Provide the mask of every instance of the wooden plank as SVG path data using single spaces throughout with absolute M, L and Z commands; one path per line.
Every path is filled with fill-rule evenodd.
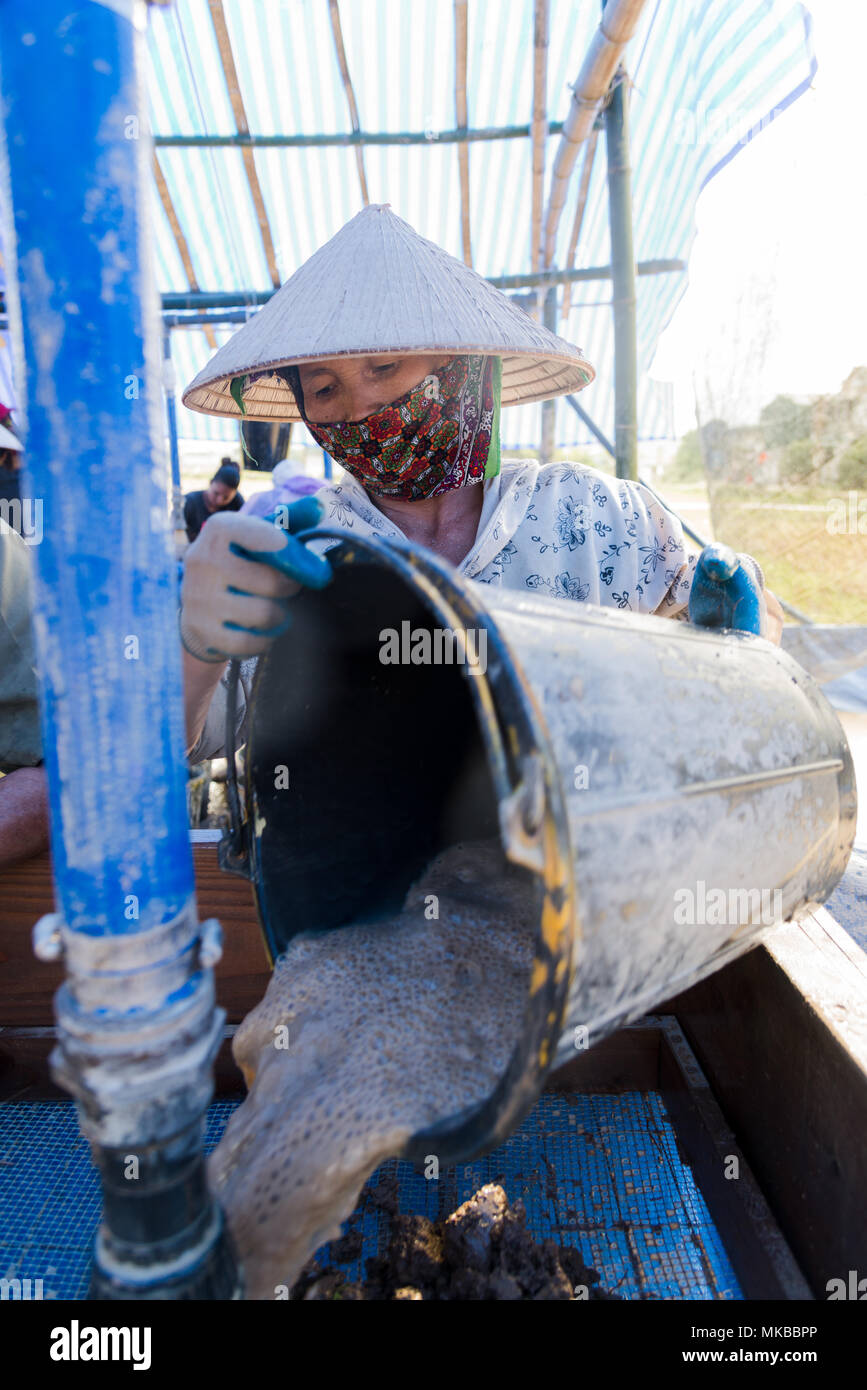
M 545 1090 L 579 1092 L 596 1094 L 657 1090 L 659 1079 L 660 1029 L 646 1021 L 623 1028 L 586 1051 L 576 1052 L 575 1058 L 551 1073 L 546 1082 Z
M 50 1077 L 49 1056 L 57 1040 L 55 1027 L 21 1028 L 0 1027 L 0 1102 L 69 1100 L 69 1093 L 54 1084 Z M 214 1076 L 216 1097 L 242 1096 L 246 1090 L 242 1075 L 231 1054 L 231 1041 L 237 1028 L 233 1025 L 224 1027 L 223 1038 L 215 1063 Z
M 659 1088 L 674 1125 L 680 1154 L 689 1163 L 747 1300 L 812 1300 L 812 1294 L 778 1226 L 735 1137 L 713 1097 L 710 1087 L 675 1018 L 660 1018 L 661 1034 Z
M 39 962 L 32 954 L 31 930 L 38 917 L 54 910 L 50 858 L 47 853 L 19 864 L 0 874 L 0 1025 L 41 1026 L 53 1024 L 53 996 L 63 977 L 62 965 Z M 249 881 L 220 871 L 215 842 L 192 845 L 199 919 L 215 917 L 222 923 L 224 941 L 223 956 L 216 969 L 218 1003 L 227 1010 L 228 1022 L 238 1023 L 263 996 L 271 974 L 259 928 L 253 891 Z
M 800 921 L 779 926 L 759 947 L 663 1006 L 677 1017 L 731 1125 L 794 1254 L 817 1297 L 825 1298 L 829 1279 L 847 1278 L 849 1269 L 867 1271 L 867 1145 L 867 957 L 822 908 Z

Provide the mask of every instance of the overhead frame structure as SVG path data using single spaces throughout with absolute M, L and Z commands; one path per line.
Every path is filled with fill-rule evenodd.
M 566 0 L 548 0 L 547 93 L 539 102 L 539 0 L 510 0 L 508 20 L 495 0 L 467 0 L 466 126 L 458 125 L 448 81 L 457 43 L 452 9 L 429 0 L 343 0 L 317 0 L 291 7 L 267 0 L 223 0 L 213 14 L 207 0 L 175 0 L 149 10 L 150 126 L 156 133 L 155 187 L 160 200 L 154 224 L 159 286 L 168 295 L 239 293 L 234 302 L 254 311 L 264 288 L 286 278 L 369 198 L 390 203 L 420 231 L 461 257 L 466 207 L 472 216 L 472 263 L 481 273 L 512 288 L 536 271 L 602 270 L 610 261 L 605 163 L 593 157 L 605 117 L 599 109 L 569 179 L 553 262 L 535 254 L 541 117 L 547 129 L 542 237 L 553 199 L 552 180 L 577 81 L 598 41 L 599 16 Z M 684 0 L 647 0 L 628 53 L 634 147 L 633 170 L 637 272 L 638 420 L 641 439 L 673 439 L 673 392 L 649 373 L 656 342 L 686 285 L 683 268 L 695 230 L 694 203 L 700 187 L 808 86 L 814 69 L 808 12 L 795 0 L 757 9 L 752 0 L 720 0 L 711 11 Z M 597 368 L 596 378 L 581 403 L 614 437 L 614 333 L 610 294 L 583 293 L 558 278 L 556 331 L 581 346 Z M 211 319 L 173 343 L 179 389 L 231 331 Z M 504 412 L 503 447 L 537 449 L 543 405 Z M 229 442 L 229 423 L 189 413 L 175 400 L 181 435 Z M 558 445 L 582 446 L 589 437 L 575 416 L 555 401 Z M 461 201 L 460 152 L 468 154 L 469 198 Z M 243 113 L 239 119 L 226 74 L 228 50 Z M 713 120 L 735 108 L 741 114 L 715 136 Z M 542 312 L 545 295 L 521 296 L 527 312 Z M 247 168 L 255 171 L 263 205 L 257 209 Z M 653 282 L 641 276 L 649 261 L 663 271 Z M 602 21 L 610 37 L 613 26 L 610 3 Z M 345 63 L 342 68 L 333 18 L 337 19 Z M 220 14 L 226 34 L 220 50 Z
M 646 0 L 610 0 L 574 88 L 568 120 L 552 127 L 547 118 L 547 63 L 549 39 L 549 0 L 534 0 L 533 111 L 529 129 L 532 145 L 532 203 L 530 237 L 531 276 L 516 274 L 489 278 L 501 288 L 538 287 L 546 325 L 556 332 L 557 316 L 556 287 L 564 282 L 613 276 L 618 304 L 617 278 L 626 273 L 625 263 L 589 271 L 558 271 L 552 260 L 557 226 L 578 147 L 592 128 L 607 91 L 614 66 L 634 30 Z M 345 50 L 338 0 L 327 0 L 335 51 L 352 127 L 351 137 L 254 136 L 250 132 L 222 0 L 208 0 L 223 72 L 237 129 L 233 136 L 156 136 L 156 145 L 232 146 L 241 150 L 273 287 L 280 284 L 273 239 L 252 150 L 265 145 L 335 141 L 354 144 L 363 204 L 370 202 L 362 150 L 378 140 L 418 141 L 419 135 L 375 136 L 363 134 Z M 467 0 L 453 0 L 455 61 L 455 131 L 448 135 L 458 146 L 462 250 L 465 264 L 473 264 L 470 219 L 469 144 L 478 139 L 503 137 L 503 131 L 469 130 L 467 99 Z M 210 296 L 197 290 L 188 248 L 184 257 L 183 236 L 155 155 L 161 197 L 176 236 L 190 284 L 188 296 L 163 296 L 163 310 L 231 307 L 231 292 Z M 637 477 L 637 427 L 635 390 L 625 397 L 622 371 L 616 381 L 617 447 L 616 466 L 619 476 Z M 561 132 L 561 144 L 552 174 L 551 190 L 543 221 L 545 164 L 548 135 L 553 128 Z M 540 457 L 544 463 L 552 455 L 556 404 L 548 402 L 543 406 Z M 627 338 L 634 330 L 634 295 L 631 325 L 625 319 L 621 302 L 616 330 L 620 347 L 634 363 L 635 347 L 628 349 Z M 645 264 L 643 274 L 683 269 L 683 262 L 674 259 Z M 266 294 L 239 290 L 235 303 L 266 303 Z M 592 165 L 595 139 L 585 162 L 584 199 Z M 569 253 L 573 255 L 581 220 L 576 216 Z M 630 451 L 620 446 L 627 437 L 634 441 Z M 173 414 L 169 412 L 169 432 L 176 428 Z M 171 439 L 172 458 L 177 457 L 177 442 Z M 212 338 L 213 319 L 203 325 Z M 511 138 L 522 132 L 520 126 L 507 132 Z
M 514 0 L 507 23 L 491 0 L 476 0 L 444 10 L 426 0 L 317 0 L 291 9 L 267 0 L 177 0 L 150 11 L 151 127 L 155 129 L 158 269 L 167 314 L 176 315 L 182 293 L 194 314 L 205 305 L 257 308 L 267 293 L 246 288 L 284 279 L 368 197 L 389 202 L 421 231 L 459 256 L 465 254 L 470 214 L 473 265 L 501 288 L 537 290 L 521 302 L 586 351 L 598 374 L 581 402 L 613 438 L 616 372 L 612 296 L 579 294 L 572 286 L 584 278 L 610 277 L 605 167 L 594 156 L 606 116 L 600 106 L 583 141 L 575 141 L 575 118 L 586 111 L 581 78 L 615 47 L 635 10 L 633 0 L 611 0 L 598 19 L 562 0 Z M 634 162 L 637 274 L 638 421 L 640 438 L 673 438 L 672 390 L 647 375 L 655 343 L 682 290 L 697 189 L 805 88 L 814 70 L 808 13 L 794 0 L 759 13 L 750 0 L 725 0 L 697 15 L 690 0 L 646 0 L 634 34 L 628 93 L 637 113 L 637 158 Z M 584 444 L 587 435 L 568 423 L 569 412 L 556 402 L 504 412 L 503 447 L 537 449 L 542 412 L 556 418 L 559 443 Z M 179 388 L 226 337 L 230 322 L 211 317 L 174 344 Z M 557 201 L 555 177 L 564 147 L 575 155 L 563 205 L 572 228 L 558 231 L 554 261 L 538 253 Z M 736 101 L 754 125 L 712 144 L 700 122 Z M 228 423 L 188 413 L 176 403 L 181 434 L 228 441 Z M 455 59 L 455 108 L 438 76 Z M 543 216 L 538 236 L 539 167 L 544 155 Z M 460 70 L 462 11 L 467 19 L 465 76 Z M 680 119 L 697 120 L 696 135 L 679 136 Z M 556 282 L 556 317 L 544 290 Z M 572 87 L 565 121 L 560 93 Z M 539 97 L 547 54 L 547 90 Z M 466 98 L 466 124 L 456 105 Z M 359 182 L 346 178 L 355 163 Z
M 805 85 L 793 86 L 809 60 L 809 21 L 798 38 L 798 0 L 790 0 L 792 15 L 758 15 L 750 0 L 722 0 L 712 16 L 680 0 L 610 0 L 598 19 L 562 0 L 515 0 L 508 19 L 487 0 L 456 0 L 447 8 L 420 1 L 317 0 L 298 8 L 220 0 L 236 76 L 247 100 L 244 122 L 230 116 L 222 58 L 199 25 L 200 0 L 176 0 L 151 47 L 156 82 L 182 95 L 155 108 L 156 142 L 196 261 L 193 200 L 185 194 L 192 178 L 213 186 L 222 212 L 228 177 L 233 194 L 225 234 L 200 257 L 220 273 L 198 273 L 198 283 L 218 307 L 234 282 L 251 310 L 260 300 L 245 285 L 267 282 L 251 243 L 251 217 L 234 169 L 255 161 L 282 280 L 369 198 L 390 202 L 397 212 L 497 283 L 520 288 L 534 271 L 557 274 L 601 265 L 609 250 L 599 219 L 606 171 L 594 157 L 608 91 L 601 78 L 621 60 L 628 34 L 636 39 L 628 95 L 638 106 L 639 161 L 636 165 L 636 249 L 664 275 L 667 285 L 637 294 L 634 334 L 638 344 L 640 437 L 672 438 L 671 391 L 646 375 L 654 343 L 682 288 L 686 225 L 696 188 L 736 150 L 713 147 L 714 166 L 702 155 L 685 155 L 674 124 L 700 102 L 743 99 L 744 109 L 764 119 L 765 99 L 776 115 Z M 565 337 L 582 345 L 599 372 L 583 403 L 614 436 L 614 315 L 569 288 L 557 292 L 553 311 L 540 281 L 534 305 Z M 538 447 L 541 405 L 504 413 L 504 447 Z M 183 381 L 202 363 L 205 341 L 190 334 L 177 349 Z M 182 429 L 199 437 L 226 438 L 226 423 L 201 417 L 191 422 L 179 407 Z M 562 195 L 572 232 L 554 234 L 555 256 L 545 254 Z M 563 438 L 583 442 L 556 401 L 547 408 Z M 164 258 L 163 289 L 174 296 L 184 289 L 177 266 Z M 659 197 L 668 167 L 677 168 L 682 198 Z M 454 107 L 438 76 L 454 63 Z M 274 82 L 262 57 L 280 53 Z M 560 93 L 571 84 L 571 101 L 564 121 Z M 225 339 L 217 324 L 199 325 Z M 346 178 L 354 162 L 359 182 Z M 197 151 L 213 163 L 196 165 Z M 518 199 L 505 190 L 520 185 Z
M 532 124 L 483 127 L 472 129 L 459 127 L 443 130 L 393 132 L 389 131 L 378 132 L 355 130 L 351 132 L 313 134 L 256 134 L 247 132 L 235 134 L 157 134 L 153 137 L 156 147 L 177 148 L 316 148 L 367 145 L 373 146 L 432 145 L 456 144 L 529 138 L 532 134 Z M 553 122 L 548 125 L 549 135 L 562 132 L 564 122 Z

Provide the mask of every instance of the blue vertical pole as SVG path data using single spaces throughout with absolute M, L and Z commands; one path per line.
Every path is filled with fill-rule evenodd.
M 183 516 L 181 496 L 181 484 L 174 374 L 171 352 L 171 330 L 163 328 L 163 357 L 164 365 L 163 382 L 165 393 L 169 448 L 171 466 L 172 500 L 171 512 L 173 529 L 180 529 L 183 525 Z
M 326 479 L 331 479 L 333 475 L 333 463 L 330 455 L 324 450 L 322 452 L 323 458 L 324 475 Z
M 95 1251 L 94 1297 L 229 1297 L 238 1285 L 220 1214 L 207 1190 L 200 1144 L 223 1016 L 214 1003 L 213 964 L 219 953 L 217 923 L 198 926 L 186 811 L 177 578 L 168 525 L 157 302 L 151 272 L 146 192 L 151 156 L 142 111 L 144 6 L 136 1 L 3 0 L 0 4 L 0 83 L 6 116 L 0 203 L 14 209 L 14 235 L 8 237 L 10 294 L 26 365 L 27 485 L 42 502 L 44 538 L 33 550 L 35 574 L 34 626 L 58 913 L 37 924 L 33 943 L 41 958 L 64 957 L 67 977 L 55 1000 L 58 1034 L 53 1073 L 76 1096 L 82 1130 L 92 1142 L 103 1186 L 104 1216 Z

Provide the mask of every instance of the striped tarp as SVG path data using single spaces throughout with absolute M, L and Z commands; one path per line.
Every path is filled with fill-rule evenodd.
M 636 259 L 687 259 L 695 233 L 694 210 L 700 188 L 810 84 L 815 67 L 808 10 L 792 0 L 649 0 L 624 58 L 632 87 L 630 109 Z M 429 131 L 426 144 L 364 148 L 370 201 L 385 202 L 423 234 L 461 257 L 460 200 L 457 144 L 436 145 L 435 133 L 455 126 L 453 6 L 446 0 L 339 0 L 346 55 L 363 131 Z M 223 0 L 248 127 L 256 134 L 337 133 L 351 130 L 326 0 Z M 267 290 L 271 280 L 240 149 L 162 148 L 157 151 L 199 287 L 206 291 Z M 171 6 L 149 6 L 150 112 L 154 134 L 232 134 L 236 127 L 207 0 L 175 0 Z M 363 206 L 352 147 L 257 149 L 254 155 L 282 280 Z M 467 117 L 471 128 L 528 124 L 532 115 L 533 0 L 468 0 Z M 469 157 L 473 264 L 484 275 L 518 274 L 531 270 L 531 143 L 523 138 L 474 142 Z M 639 437 L 673 438 L 672 390 L 646 376 L 658 340 L 686 286 L 685 271 L 638 278 Z M 610 280 L 574 284 L 571 311 L 556 331 L 584 348 L 598 375 L 579 399 L 601 428 L 613 438 L 613 345 Z M 551 0 L 547 115 L 561 121 L 601 12 L 601 5 Z M 610 258 L 604 135 L 600 135 L 577 257 L 577 266 L 605 266 Z M 155 193 L 154 222 L 159 288 L 183 292 L 189 285 L 169 221 Z M 212 355 L 203 331 L 182 329 L 171 335 L 178 393 Z M 540 405 L 504 410 L 502 426 L 505 447 L 537 446 L 540 432 Z M 180 435 L 233 440 L 237 426 L 187 412 L 177 399 Z M 589 442 L 587 430 L 564 401 L 557 404 L 556 438 L 561 445 Z M 583 156 L 579 157 L 560 224 L 555 264 L 564 266 Z M 545 200 L 557 140 L 548 137 Z

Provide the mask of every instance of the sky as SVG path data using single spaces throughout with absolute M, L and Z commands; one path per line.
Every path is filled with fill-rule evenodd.
M 660 342 L 649 374 L 674 383 L 675 425 L 678 436 L 695 426 L 695 395 L 703 418 L 718 414 L 733 424 L 755 422 L 760 408 L 778 393 L 801 395 L 836 392 L 854 366 L 867 364 L 867 184 L 864 147 L 867 136 L 863 60 L 867 47 L 867 6 L 848 0 L 811 0 L 818 71 L 810 88 L 744 147 L 701 194 L 696 208 L 697 233 L 689 263 L 689 286 Z

